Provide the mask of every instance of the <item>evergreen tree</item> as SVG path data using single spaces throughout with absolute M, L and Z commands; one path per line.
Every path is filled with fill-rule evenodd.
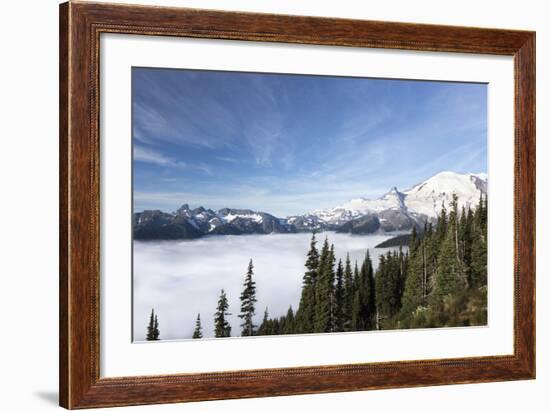
M 464 265 L 466 283 L 469 285 L 471 282 L 471 254 L 472 236 L 473 216 L 470 209 L 467 210 L 463 205 L 460 215 L 458 226 L 458 233 L 459 257 Z
M 375 298 L 374 293 L 374 275 L 372 267 L 372 262 L 368 250 L 367 250 L 359 271 L 356 262 L 355 264 L 353 284 L 354 292 L 351 317 L 351 329 L 356 331 L 369 330 L 373 328 L 373 324 L 375 308 L 374 303 Z
M 376 273 L 375 279 L 375 283 L 377 311 L 377 328 L 381 329 L 381 324 L 384 318 L 384 316 L 388 315 L 388 307 L 386 302 L 389 297 L 386 288 L 386 275 L 387 270 L 386 265 L 386 256 L 383 254 L 379 256 L 379 264 Z
M 273 318 L 275 319 L 270 320 L 270 327 L 269 325 L 270 331 L 270 335 L 277 335 L 281 334 L 280 329 L 280 322 L 278 318 Z
M 452 209 L 450 213 L 445 235 L 439 250 L 439 254 L 438 263 L 435 275 L 434 289 L 431 298 L 433 303 L 437 304 L 443 302 L 444 297 L 465 288 L 466 284 L 465 267 L 463 262 L 460 257 L 458 239 L 458 225 L 457 196 L 453 194 Z
M 219 338 L 230 337 L 231 335 L 231 327 L 229 323 L 225 318 L 231 314 L 227 312 L 229 307 L 227 296 L 222 288 L 218 302 L 216 312 L 214 316 L 215 333 L 215 337 Z
M 286 315 L 281 315 L 279 318 L 279 335 L 282 334 L 286 334 L 285 329 L 286 331 Z
M 361 293 L 359 289 L 356 289 L 353 294 L 352 307 L 350 326 L 350 330 L 357 331 L 363 330 L 363 319 L 361 315 Z
M 200 316 L 200 312 L 197 316 L 194 332 L 192 338 L 195 339 L 199 339 L 203 337 L 202 332 L 202 328 Z
M 376 301 L 374 272 L 372 262 L 369 251 L 367 250 L 361 269 L 362 274 L 364 291 L 363 292 L 363 309 L 364 325 L 366 330 L 371 330 L 375 328 Z
M 411 254 L 415 252 L 419 245 L 419 240 L 416 227 L 417 226 L 413 226 L 410 237 L 409 242 L 409 251 Z
M 442 208 L 438 217 L 436 226 L 435 237 L 435 244 L 439 247 L 443 242 L 445 238 L 447 230 L 447 212 L 444 201 L 442 204 Z M 437 248 L 436 252 L 439 250 Z
M 474 230 L 482 231 L 486 228 L 487 220 L 487 200 L 486 195 L 484 199 L 484 197 L 481 192 L 477 207 L 474 214 Z
M 469 206 L 466 214 L 465 225 L 463 232 L 465 262 L 470 265 L 472 261 L 472 245 L 474 233 L 474 214 L 471 208 Z
M 409 262 L 408 273 L 403 293 L 402 302 L 402 312 L 404 316 L 408 316 L 424 303 L 424 268 L 423 264 L 424 258 L 423 252 L 424 244 L 424 240 L 420 246 L 412 245 L 409 248 Z
M 330 305 L 329 320 L 329 327 L 330 331 L 334 331 L 335 323 L 335 297 L 334 293 L 335 289 L 335 271 L 336 257 L 335 253 L 334 244 L 331 244 L 328 261 L 326 269 L 326 284 L 328 291 Z
M 399 250 L 397 257 L 398 271 L 397 288 L 397 308 L 401 308 L 402 297 L 408 273 L 408 254 L 404 253 L 400 245 Z
M 268 309 L 266 306 L 264 313 L 263 319 L 258 329 L 257 335 L 269 335 L 270 331 L 269 326 L 269 316 Z
M 344 290 L 344 285 L 343 281 L 344 275 L 344 271 L 341 259 L 339 258 L 336 273 L 336 280 L 334 292 L 334 332 L 340 332 L 344 331 Z
M 155 314 L 154 309 L 152 309 L 149 322 L 147 329 L 146 340 L 149 341 L 155 341 L 159 340 L 159 335 L 160 335 L 157 315 Z
M 357 262 L 355 262 L 353 274 L 353 295 L 351 307 L 351 322 L 350 329 L 354 331 L 359 331 L 364 329 L 363 312 L 363 283 L 358 267 Z
M 408 313 L 414 310 L 422 304 L 425 292 L 425 241 L 427 225 L 425 226 L 423 238 L 419 238 L 417 234 L 416 227 L 413 227 L 409 244 L 409 254 L 408 259 L 409 265 L 407 275 L 407 279 L 403 281 L 403 292 L 401 304 L 404 313 Z M 399 253 L 402 253 L 401 248 Z
M 294 313 L 292 307 L 293 306 L 289 306 L 285 319 L 283 330 L 283 334 L 290 334 L 294 333 L 294 324 L 295 320 Z
M 309 333 L 314 331 L 315 309 L 315 292 L 317 280 L 317 272 L 319 264 L 319 254 L 316 247 L 315 233 L 313 233 L 310 244 L 310 249 L 308 253 L 305 265 L 306 269 L 303 278 L 302 292 L 298 310 L 296 314 L 296 321 L 295 328 L 297 333 Z
M 353 278 L 354 289 L 356 290 L 359 288 L 360 284 L 360 280 L 359 276 L 360 276 L 358 265 L 356 260 L 354 263 Z
M 438 250 L 432 224 L 428 222 L 427 229 L 425 232 L 423 244 L 423 268 L 424 274 L 423 285 L 424 294 L 423 296 L 424 302 L 426 305 L 429 296 L 433 288 L 433 283 L 437 262 L 438 254 Z
M 147 341 L 151 341 L 155 338 L 153 338 L 154 332 L 154 321 L 155 317 L 154 310 L 153 308 L 150 315 L 149 322 L 147 328 L 146 339 Z
M 472 237 L 470 277 L 472 287 L 481 287 L 487 285 L 487 200 L 480 197 L 479 203 L 473 217 Z
M 251 258 L 249 262 L 248 269 L 245 277 L 244 288 L 240 296 L 241 306 L 241 314 L 238 316 L 244 321 L 240 324 L 242 329 L 241 336 L 250 336 L 254 335 L 256 326 L 253 322 L 253 318 L 255 314 L 256 292 L 256 286 L 253 280 L 253 262 Z
M 334 261 L 334 246 L 329 247 L 327 237 L 325 240 L 321 252 L 317 278 L 315 308 L 314 331 L 318 333 L 329 332 L 333 330 L 333 307 Z
M 343 315 L 344 331 L 352 331 L 352 317 L 353 305 L 354 291 L 353 276 L 350 259 L 348 253 L 346 258 L 344 272 L 344 287 L 343 310 Z
M 378 319 L 379 326 L 387 327 L 391 318 L 401 309 L 401 296 L 400 292 L 401 284 L 401 279 L 400 275 L 401 267 L 400 254 L 388 250 L 388 254 L 380 256 L 379 265 L 375 278 L 376 300 Z
M 160 335 L 158 318 L 156 314 L 154 320 L 154 325 L 153 340 L 157 341 L 161 339 L 159 337 Z

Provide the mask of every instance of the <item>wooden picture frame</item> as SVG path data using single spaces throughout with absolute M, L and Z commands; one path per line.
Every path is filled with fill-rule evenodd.
M 291 16 L 199 10 L 194 9 L 70 2 L 60 5 L 60 341 L 60 405 L 70 409 L 285 395 L 528 379 L 535 378 L 535 32 Z M 99 53 L 101 33 L 110 33 L 240 40 L 446 52 L 475 53 L 513 56 L 515 76 L 515 158 L 514 319 L 514 355 L 451 359 L 407 361 L 363 364 L 251 370 L 142 377 L 100 378 L 99 365 L 100 340 L 99 335 L 99 214 Z

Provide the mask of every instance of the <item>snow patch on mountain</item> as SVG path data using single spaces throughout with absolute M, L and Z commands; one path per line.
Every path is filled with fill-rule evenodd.
M 260 215 L 255 213 L 251 214 L 231 214 L 231 213 L 223 217 L 224 221 L 229 223 L 238 218 L 245 219 L 249 219 L 258 223 L 262 222 L 264 218 Z

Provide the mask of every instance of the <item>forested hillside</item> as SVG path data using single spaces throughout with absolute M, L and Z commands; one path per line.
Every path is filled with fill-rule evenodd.
M 411 232 L 408 247 L 391 250 L 380 257 L 376 272 L 367 249 L 363 261 L 335 260 L 334 246 L 325 239 L 319 250 L 316 235 L 312 235 L 309 250 L 306 256 L 300 301 L 296 310 L 290 305 L 285 316 L 271 317 L 267 306 L 260 322 L 255 321 L 257 299 L 252 259 L 249 264 L 240 298 L 241 308 L 239 316 L 242 320 L 240 335 L 245 336 L 337 332 L 481 325 L 487 324 L 487 198 L 481 194 L 476 209 L 459 207 L 457 196 L 453 195 L 449 208 L 443 206 L 435 224 L 426 223 L 420 236 L 414 227 Z M 230 337 L 232 331 L 225 317 L 230 314 L 225 291 L 221 290 L 215 317 L 215 337 Z M 158 319 L 151 313 L 148 338 L 159 339 Z M 193 338 L 202 338 L 200 318 L 198 313 Z

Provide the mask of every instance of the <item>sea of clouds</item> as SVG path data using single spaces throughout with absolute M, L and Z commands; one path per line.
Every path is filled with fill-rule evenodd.
M 133 284 L 133 341 L 144 341 L 151 308 L 156 310 L 159 320 L 160 338 L 164 340 L 173 339 L 186 339 L 192 336 L 197 314 L 201 315 L 204 337 L 213 337 L 213 317 L 222 287 L 228 296 L 232 336 L 240 336 L 239 299 L 249 260 L 253 259 L 258 302 L 256 308 L 255 324 L 260 324 L 266 306 L 271 317 L 285 314 L 290 305 L 296 310 L 300 296 L 304 265 L 312 234 L 298 234 L 245 235 L 239 236 L 213 236 L 194 240 L 149 242 L 134 241 Z M 317 235 L 319 249 L 326 236 L 335 247 L 336 257 L 344 261 L 348 251 L 352 262 L 361 263 L 368 248 L 376 268 L 378 264 L 378 256 L 388 250 L 373 247 L 390 237 L 386 235 L 376 235 L 358 236 L 328 232 Z

